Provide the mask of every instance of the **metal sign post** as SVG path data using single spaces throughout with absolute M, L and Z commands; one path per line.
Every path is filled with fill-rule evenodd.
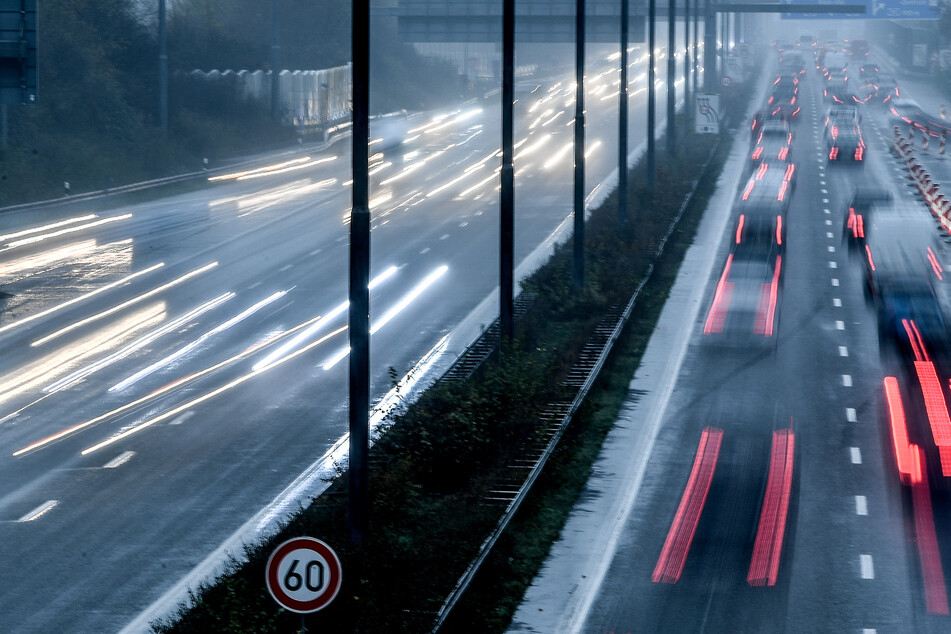
M 37 101 L 37 0 L 0 0 L 0 104 L 31 104 Z

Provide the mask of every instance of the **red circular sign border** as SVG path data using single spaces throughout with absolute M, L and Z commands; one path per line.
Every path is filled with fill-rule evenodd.
M 304 614 L 319 611 L 328 605 L 337 595 L 342 585 L 342 567 L 339 559 L 333 549 L 323 541 L 309 537 L 297 537 L 286 541 L 275 548 L 268 560 L 265 573 L 267 589 L 276 602 L 292 612 Z M 299 601 L 287 595 L 283 590 L 277 577 L 277 570 L 284 556 L 289 552 L 299 548 L 304 548 L 319 553 L 330 565 L 330 580 L 328 584 L 328 590 L 312 601 L 308 602 Z

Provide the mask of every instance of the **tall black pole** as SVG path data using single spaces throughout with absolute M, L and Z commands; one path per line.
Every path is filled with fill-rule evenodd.
M 514 102 L 514 0 L 503 0 L 503 62 L 502 93 L 502 155 L 500 205 L 500 322 L 503 339 L 511 339 L 514 335 L 514 176 L 513 162 L 514 126 L 513 120 Z
M 367 525 L 368 501 L 369 403 L 369 304 L 370 224 L 368 170 L 369 123 L 368 118 L 369 79 L 370 13 L 369 0 L 352 0 L 352 53 L 353 109 L 352 144 L 352 203 L 350 231 L 349 296 L 349 335 L 350 339 L 349 394 L 349 427 L 350 437 L 348 519 L 351 541 L 361 546 Z
M 584 275 L 584 164 L 585 143 L 584 128 L 584 84 L 583 80 L 585 48 L 585 0 L 576 0 L 576 102 L 574 132 L 574 239 L 573 243 L 574 253 L 573 281 L 575 290 L 579 291 L 583 287 Z
M 159 73 L 159 124 L 163 138 L 167 137 L 168 133 L 168 65 L 166 23 L 167 22 L 166 9 L 166 0 L 159 0 L 158 14 L 159 28 Z
M 717 51 L 716 40 L 717 36 L 716 29 L 716 14 L 713 9 L 711 0 L 704 0 L 704 52 L 703 56 L 704 82 L 703 81 L 704 89 L 707 93 L 713 92 L 719 78 L 717 74 L 717 65 L 716 61 Z
M 656 0 L 649 0 L 648 33 L 649 54 L 648 59 L 648 100 L 647 123 L 647 183 L 648 195 L 653 198 L 655 174 L 656 168 L 655 143 L 655 54 L 656 40 L 655 36 L 656 24 Z
M 271 60 L 271 112 L 272 120 L 278 121 L 280 117 L 279 90 L 280 55 L 279 34 L 279 0 L 272 0 L 272 27 Z
M 675 56 L 676 50 L 676 0 L 668 0 L 668 16 L 667 20 L 668 26 L 667 65 L 667 147 L 668 157 L 673 157 L 676 145 L 676 90 L 675 86 L 676 76 L 676 60 Z
M 690 84 L 690 31 L 689 33 L 690 23 L 691 0 L 684 0 L 683 25 L 683 37 L 684 55 L 682 65 L 684 88 L 684 113 L 687 114 L 689 106 Z
M 693 33 L 691 50 L 692 84 L 692 93 L 695 98 L 697 91 L 699 71 L 698 59 L 699 27 L 700 0 L 694 0 L 692 27 Z
M 627 189 L 628 185 L 627 172 L 628 136 L 628 58 L 629 24 L 629 0 L 621 0 L 620 65 L 619 118 L 619 154 L 618 177 L 618 223 L 623 226 L 628 220 L 627 203 Z

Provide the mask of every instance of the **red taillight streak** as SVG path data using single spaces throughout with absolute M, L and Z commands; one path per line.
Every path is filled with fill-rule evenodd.
M 776 237 L 777 245 L 782 245 L 782 233 L 783 235 L 782 226 L 783 221 L 781 215 L 777 215 Z
M 870 249 L 868 245 L 866 245 L 865 248 L 869 265 L 872 271 L 875 271 L 876 269 L 872 255 Z M 858 218 L 862 218 L 859 215 Z
M 787 192 L 789 181 L 783 180 L 781 184 L 779 192 L 777 198 L 778 201 L 783 201 Z
M 754 545 L 753 554 L 747 578 L 748 584 L 752 586 L 772 586 L 776 583 L 781 556 L 792 483 L 795 437 L 791 429 L 774 431 L 767 484 Z
M 912 328 L 910 320 L 902 319 L 902 325 L 906 333 L 916 361 L 928 361 L 927 352 L 924 348 L 922 343 L 917 334 Z
M 940 384 L 938 380 L 934 366 L 930 361 L 915 361 L 915 366 L 925 403 L 927 413 L 936 446 L 951 446 L 951 422 Z M 943 469 L 945 476 L 951 475 Z
M 713 302 L 704 327 L 704 334 L 719 333 L 723 331 L 726 313 L 732 292 L 732 283 L 727 281 L 732 261 L 732 253 L 728 257 L 724 270 L 718 283 Z
M 830 154 L 829 156 L 830 160 L 834 160 L 837 158 L 838 154 L 838 147 L 834 147 L 830 150 Z
M 713 478 L 722 440 L 723 431 L 718 428 L 708 427 L 703 430 L 691 472 L 684 492 L 652 575 L 652 581 L 672 584 L 678 581 L 683 570 L 686 560 Z
M 914 472 L 914 462 L 910 453 L 906 421 L 897 378 L 889 376 L 884 379 L 885 393 L 888 405 L 893 444 L 895 452 L 897 466 L 901 480 L 906 483 L 910 482 Z
M 756 179 L 761 180 L 766 173 L 768 169 L 768 163 L 762 163 L 759 168 L 757 172 Z
M 739 217 L 738 224 L 736 232 L 735 239 L 736 244 L 741 244 L 743 226 L 744 226 L 745 217 L 742 213 Z
M 942 268 L 936 256 L 930 246 L 927 248 L 928 254 L 928 258 L 935 273 L 939 279 L 939 280 L 943 280 Z
M 795 170 L 795 164 L 790 163 L 787 167 L 784 178 L 784 180 L 790 181 L 794 174 Z
M 903 320 L 903 324 L 908 324 L 905 326 L 910 338 L 913 337 L 917 344 L 920 353 L 916 353 L 916 360 L 923 361 L 930 361 L 926 346 L 919 330 L 914 320 Z
M 863 160 L 863 148 L 860 144 L 856 149 L 854 155 L 854 160 L 859 161 Z
M 749 183 L 742 196 L 742 200 L 746 201 L 749 197 L 755 185 L 755 181 L 751 180 Z
M 782 257 L 777 255 L 773 279 L 770 285 L 769 294 L 769 302 L 766 315 L 765 326 L 766 324 L 765 336 L 769 337 L 773 335 L 775 318 L 775 311 L 778 299 L 778 287 L 782 261 Z
M 787 157 L 789 152 L 789 148 L 788 147 L 784 147 L 779 150 L 779 151 L 777 156 L 779 160 L 784 161 L 785 161 Z
M 940 551 L 937 538 L 926 468 L 924 452 L 916 444 L 909 447 L 914 453 L 919 464 L 919 479 L 912 486 L 912 495 L 918 551 L 924 585 L 927 611 L 932 614 L 949 615 L 949 609 Z
M 764 150 L 763 146 L 758 146 L 754 151 L 751 157 L 754 160 L 759 160 L 762 155 Z

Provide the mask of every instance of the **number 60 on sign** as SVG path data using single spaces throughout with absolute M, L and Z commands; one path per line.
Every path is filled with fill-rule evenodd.
M 336 596 L 340 589 L 342 578 L 341 564 L 336 554 L 325 542 L 309 537 L 299 537 L 287 541 L 279 545 L 270 556 L 266 569 L 266 581 L 268 590 L 277 603 L 291 611 L 304 614 L 317 611 L 327 606 Z

